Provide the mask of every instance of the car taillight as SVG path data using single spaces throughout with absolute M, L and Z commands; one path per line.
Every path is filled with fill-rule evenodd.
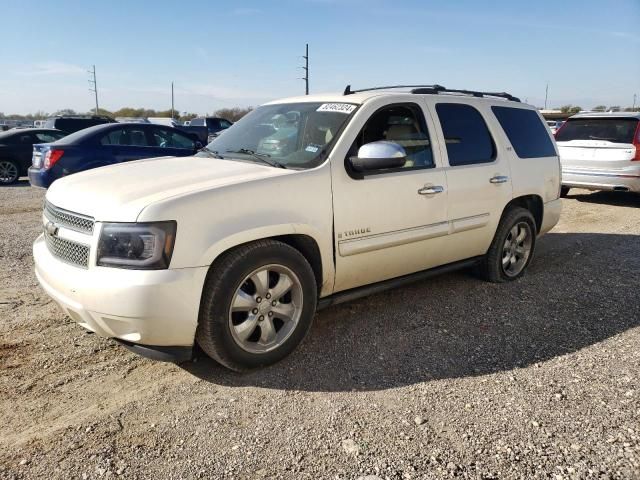
M 63 155 L 65 150 L 56 149 L 50 150 L 46 153 L 44 161 L 44 169 L 50 169 Z
M 636 150 L 635 155 L 632 161 L 640 161 L 640 121 L 638 121 L 638 123 L 634 136 L 633 144 Z
M 562 129 L 566 126 L 568 122 L 566 120 L 560 127 L 555 130 L 557 131 L 553 134 L 554 138 L 557 138 L 557 136 Z

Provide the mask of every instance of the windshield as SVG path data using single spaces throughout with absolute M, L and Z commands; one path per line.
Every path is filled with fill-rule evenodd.
M 206 148 L 225 158 L 231 157 L 259 162 L 261 156 L 273 164 L 287 168 L 312 168 L 321 164 L 339 131 L 356 109 L 356 105 L 343 103 L 296 103 L 267 105 L 255 109 L 214 139 Z M 206 155 L 206 151 L 198 155 Z
M 638 124 L 638 119 L 634 118 L 577 118 L 575 119 L 569 119 L 556 135 L 556 141 L 561 142 L 575 140 L 596 140 L 627 144 L 633 143 L 633 137 Z

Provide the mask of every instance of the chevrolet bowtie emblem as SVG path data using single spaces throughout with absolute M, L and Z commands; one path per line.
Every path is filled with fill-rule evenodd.
M 45 225 L 45 230 L 48 235 L 52 236 L 56 236 L 58 232 L 59 228 L 56 224 L 50 221 Z

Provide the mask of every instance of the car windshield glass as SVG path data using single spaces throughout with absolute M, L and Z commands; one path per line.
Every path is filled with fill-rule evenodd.
M 578 118 L 574 119 L 569 119 L 556 135 L 556 141 L 561 142 L 576 140 L 591 140 L 608 141 L 614 143 L 620 143 L 629 144 L 633 143 L 633 137 L 638 125 L 638 119 L 634 118 Z
M 244 160 L 260 162 L 256 155 L 271 161 L 274 166 L 279 165 L 288 168 L 312 168 L 322 163 L 339 131 L 356 109 L 356 105 L 343 103 L 294 103 L 266 105 L 252 111 L 213 140 L 208 146 L 210 150 L 218 152 L 226 158 L 232 157 Z

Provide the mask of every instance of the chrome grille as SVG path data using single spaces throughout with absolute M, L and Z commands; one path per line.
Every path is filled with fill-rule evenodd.
M 48 249 L 54 256 L 67 263 L 84 268 L 88 268 L 90 247 L 70 240 L 50 235 L 45 230 L 44 236 Z
M 91 234 L 93 233 L 94 223 L 94 219 L 90 217 L 71 212 L 57 207 L 46 201 L 45 200 L 44 214 L 47 219 L 59 225 L 79 232 Z

